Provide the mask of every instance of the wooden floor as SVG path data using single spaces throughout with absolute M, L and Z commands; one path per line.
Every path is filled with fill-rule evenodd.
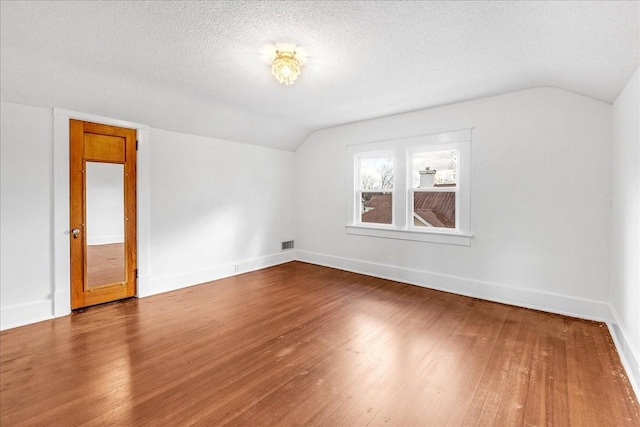
M 125 270 L 124 243 L 110 243 L 112 244 L 92 245 L 87 245 L 87 279 L 89 288 L 124 282 L 125 280 Z
M 67 317 L 1 332 L 0 425 L 5 426 L 97 425 L 102 426 L 225 426 L 476 426 L 640 426 L 640 410 L 605 325 L 430 290 L 297 262 L 160 295 L 94 307 Z

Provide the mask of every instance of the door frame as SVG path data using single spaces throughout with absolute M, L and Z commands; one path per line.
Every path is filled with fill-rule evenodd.
M 70 216 L 69 201 L 69 120 L 73 119 L 133 129 L 137 130 L 137 138 L 139 145 L 137 156 L 137 265 L 138 270 L 137 297 L 150 296 L 149 275 L 149 125 L 54 108 L 53 113 L 53 182 L 52 186 L 53 208 L 52 230 L 53 250 L 53 317 L 67 316 L 71 311 L 70 240 L 69 220 Z

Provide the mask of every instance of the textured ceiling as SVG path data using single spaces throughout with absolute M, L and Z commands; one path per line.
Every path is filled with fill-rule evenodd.
M 639 65 L 640 4 L 636 2 L 339 2 L 149 2 L 1 2 L 1 100 L 45 107 L 59 107 L 149 124 L 153 127 L 293 150 L 314 130 L 357 121 L 533 87 L 550 86 L 568 90 L 611 103 Z M 290 42 L 298 45 L 307 57 L 300 79 L 292 86 L 279 85 L 270 73 L 267 55 L 275 42 Z

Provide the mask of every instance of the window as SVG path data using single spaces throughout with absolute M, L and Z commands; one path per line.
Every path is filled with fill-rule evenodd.
M 420 229 L 426 227 L 452 229 L 456 229 L 458 222 L 456 218 L 457 192 L 457 178 L 458 174 L 457 161 L 459 154 L 459 144 L 453 144 L 449 146 L 441 146 L 433 148 L 425 147 L 410 151 L 410 173 L 409 200 L 411 205 L 409 227 Z
M 365 153 L 358 157 L 358 188 L 356 192 L 356 197 L 359 209 L 358 215 L 361 223 L 382 224 L 393 224 L 393 216 L 392 212 L 393 202 L 394 174 L 394 163 L 393 152 L 386 153 Z
M 349 215 L 346 232 L 352 234 L 463 245 L 469 245 L 471 236 L 469 228 L 469 200 L 470 180 L 469 173 L 471 129 L 383 142 L 349 146 L 349 164 L 351 181 L 349 185 Z

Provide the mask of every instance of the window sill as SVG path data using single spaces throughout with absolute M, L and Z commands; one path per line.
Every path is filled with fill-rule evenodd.
M 394 229 L 371 227 L 356 225 L 345 225 L 348 234 L 375 237 L 404 240 L 416 241 L 466 246 L 470 246 L 473 235 L 456 232 L 428 231 L 419 231 Z

